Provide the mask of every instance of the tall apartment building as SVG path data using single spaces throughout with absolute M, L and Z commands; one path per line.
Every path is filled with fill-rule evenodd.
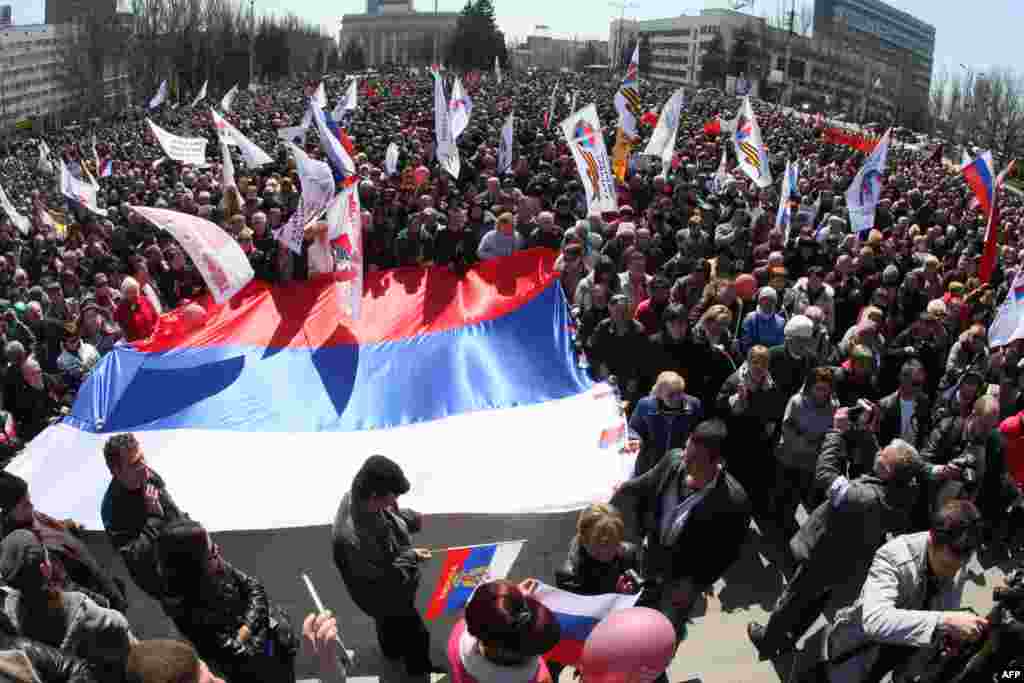
M 62 60 L 57 29 L 49 25 L 24 25 L 0 29 L 0 129 L 7 129 L 22 120 L 49 115 L 67 107 L 73 97 L 61 81 L 60 72 Z
M 640 21 L 611 21 L 609 37 L 610 55 L 613 61 L 642 39 L 646 43 L 647 64 L 641 64 L 641 75 L 652 80 L 692 87 L 707 86 L 725 88 L 726 82 L 701 83 L 701 67 L 709 44 L 720 36 L 727 57 L 732 54 L 738 40 L 746 44 L 744 60 L 728 60 L 727 74 L 749 82 L 751 95 L 796 106 L 807 103 L 819 109 L 840 110 L 857 119 L 912 121 L 916 113 L 923 111 L 930 82 L 930 65 L 927 75 L 915 66 L 920 55 L 912 49 L 890 45 L 872 34 L 850 28 L 845 20 L 825 22 L 811 37 L 796 35 L 769 25 L 764 19 L 729 10 L 705 10 L 699 15 Z M 873 0 L 818 0 L 825 2 L 877 2 Z

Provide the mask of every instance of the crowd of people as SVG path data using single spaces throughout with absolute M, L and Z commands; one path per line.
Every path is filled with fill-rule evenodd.
M 634 474 L 608 503 L 584 511 L 557 584 L 583 594 L 642 591 L 640 603 L 664 613 L 683 640 L 694 607 L 736 560 L 755 523 L 760 537 L 783 551 L 789 582 L 767 624 L 751 623 L 748 633 L 761 659 L 787 654 L 841 588 L 859 593 L 832 618 L 825 666 L 832 681 L 875 681 L 891 670 L 907 676 L 919 665 L 914 655 L 946 640 L 976 640 L 986 629 L 982 619 L 958 610 L 965 565 L 975 550 L 1010 543 L 1021 519 L 1024 464 L 1020 368 L 1024 341 L 990 349 L 987 331 L 1023 260 L 1024 208 L 1014 193 L 1000 194 L 1002 225 L 995 273 L 984 283 L 977 271 L 987 219 L 961 176 L 939 155 L 893 146 L 872 231 L 852 233 L 844 196 L 865 155 L 826 140 L 822 126 L 762 101 L 753 104 L 776 178 L 788 159 L 800 161 L 799 198 L 788 229 L 776 225 L 779 187 L 758 188 L 729 159 L 727 178 L 715 177 L 729 137 L 704 132 L 709 118 L 732 116 L 740 101 L 720 94 L 692 98 L 683 111 L 674 158 L 666 168 L 637 157 L 618 187 L 618 212 L 590 213 L 576 167 L 557 125 L 570 106 L 557 97 L 550 127 L 545 122 L 556 82 L 579 103 L 596 103 L 611 146 L 615 83 L 605 75 L 507 74 L 504 81 L 466 76 L 472 116 L 459 140 L 461 174 L 452 179 L 434 159 L 433 83 L 429 74 L 398 70 L 369 77 L 344 126 L 355 149 L 366 270 L 434 265 L 462 272 L 475 263 L 535 247 L 552 249 L 574 325 L 577 356 L 593 377 L 617 386 L 629 424 L 627 449 L 637 454 Z M 170 208 L 209 219 L 237 239 L 259 279 L 279 283 L 308 276 L 310 235 L 300 255 L 272 236 L 298 207 L 302 186 L 278 130 L 299 124 L 316 83 L 296 80 L 239 95 L 227 119 L 275 158 L 271 165 L 237 172 L 237 194 L 221 185 L 221 163 L 208 108 L 174 105 L 45 134 L 43 142 L 79 175 L 91 164 L 90 136 L 113 172 L 98 176 L 101 215 L 62 196 L 34 137 L 0 141 L 0 184 L 33 225 L 27 234 L 0 216 L 0 331 L 4 345 L 2 455 L 4 462 L 67 410 L 86 375 L 116 344 L 148 338 L 162 313 L 203 298 L 206 284 L 180 246 L 133 211 L 134 205 Z M 0 482 L 2 635 L 32 662 L 41 680 L 209 681 L 292 680 L 300 636 L 257 579 L 228 562 L 202 526 L 181 512 L 131 434 L 111 437 L 103 454 L 113 478 L 103 508 L 104 526 L 136 585 L 159 602 L 187 641 L 137 641 L 125 619 L 125 586 L 92 558 L 73 520 L 55 520 L 33 509 L 26 483 L 7 473 Z M 357 606 L 375 620 L 381 651 L 417 677 L 445 669 L 467 681 L 547 680 L 560 669 L 540 659 L 558 628 L 530 595 L 530 584 L 497 583 L 475 593 L 443 668 L 430 660 L 429 634 L 413 603 L 426 553 L 411 546 L 420 516 L 396 506 L 410 485 L 395 463 L 377 455 L 366 463 L 339 509 L 333 532 L 335 562 Z M 145 116 L 177 135 L 210 139 L 208 168 L 168 161 L 145 124 Z M 302 632 L 333 676 L 335 623 L 328 613 L 308 616 Z M 497 169 L 501 125 L 515 111 L 513 166 Z M 673 89 L 644 81 L 639 91 L 646 108 L 656 110 Z M 383 163 L 390 143 L 399 147 L 399 170 L 390 176 Z M 312 129 L 304 146 L 312 156 L 323 157 Z

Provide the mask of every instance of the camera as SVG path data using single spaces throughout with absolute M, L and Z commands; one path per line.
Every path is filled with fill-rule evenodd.
M 978 454 L 971 450 L 967 450 L 960 456 L 952 460 L 949 464 L 960 469 L 960 479 L 965 485 L 972 486 L 977 483 L 977 478 Z
M 849 420 L 852 424 L 858 423 L 863 416 L 864 416 L 866 409 L 863 405 L 858 404 L 849 408 L 847 412 Z

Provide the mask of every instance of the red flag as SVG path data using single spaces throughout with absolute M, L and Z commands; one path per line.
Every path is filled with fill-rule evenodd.
M 718 117 L 705 123 L 704 128 L 704 134 L 708 136 L 718 136 L 721 132 L 721 119 Z
M 658 121 L 658 116 L 654 112 L 646 111 L 641 118 L 641 123 L 645 124 L 652 127 L 656 126 Z
M 989 215 L 989 219 L 986 230 L 983 251 L 978 271 L 979 279 L 984 283 L 989 282 L 995 269 L 997 257 L 997 238 L 1001 219 L 998 201 L 999 193 L 1006 178 L 1013 170 L 1016 161 L 1011 161 L 1003 172 L 997 177 L 993 193 L 992 209 Z
M 353 144 L 345 129 L 338 127 L 338 137 L 340 142 L 348 154 L 353 157 L 355 156 L 356 152 Z

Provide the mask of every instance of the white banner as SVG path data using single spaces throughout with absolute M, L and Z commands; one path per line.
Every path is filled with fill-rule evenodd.
M 513 160 L 514 130 L 514 111 L 508 115 L 508 116 L 502 128 L 501 137 L 498 153 L 498 173 L 504 173 L 510 170 L 512 166 Z
M 107 212 L 97 206 L 97 187 L 74 176 L 62 161 L 60 169 L 60 186 L 62 195 L 79 204 L 85 208 L 101 216 L 106 216 Z
M 353 184 L 344 187 L 327 209 L 327 221 L 328 227 L 327 238 L 333 249 L 336 274 L 344 276 L 337 284 L 341 289 L 341 300 L 348 303 L 345 313 L 354 320 L 359 320 L 363 290 L 363 263 L 361 207 L 358 194 L 358 186 Z
M 206 166 L 206 147 L 208 143 L 207 138 L 186 138 L 175 135 L 158 126 L 149 119 L 146 120 L 168 158 L 187 164 L 202 166 Z
M 288 246 L 291 251 L 301 255 L 305 227 L 326 210 L 334 194 L 334 178 L 330 167 L 327 163 L 312 159 L 301 149 L 290 143 L 286 143 L 296 162 L 296 167 L 302 189 L 298 207 L 287 223 L 283 225 L 274 232 L 275 239 Z
M 7 215 L 10 220 L 18 229 L 21 233 L 26 235 L 30 232 L 31 226 L 31 221 L 16 210 L 2 186 L 0 186 L 0 206 Z
M 320 82 L 314 95 L 314 99 L 317 105 L 322 109 L 326 109 L 328 105 L 328 101 L 325 89 L 324 83 Z
M 452 132 L 452 139 L 457 140 L 468 125 L 472 109 L 472 101 L 465 92 L 460 78 L 456 77 L 452 88 L 451 97 L 449 103 L 449 119 Z
M 253 169 L 258 168 L 264 165 L 273 163 L 273 159 L 262 149 L 243 134 L 228 121 L 211 109 L 214 125 L 220 137 L 227 140 L 233 140 L 239 148 L 248 168 Z
M 238 85 L 236 84 L 224 95 L 221 101 L 221 108 L 226 115 L 231 109 L 238 92 Z
M 436 153 L 439 163 L 443 169 L 458 180 L 461 167 L 461 162 L 458 148 L 452 135 L 451 123 L 448 102 L 445 96 L 443 78 L 435 72 L 434 76 L 435 82 L 435 134 L 437 142 Z
M 667 173 L 670 166 L 676 143 L 681 114 L 685 99 L 684 90 L 680 87 L 670 98 L 663 107 L 656 126 L 649 142 L 643 153 L 645 155 L 659 157 L 662 161 L 662 173 Z
M 350 81 L 346 94 L 343 98 L 338 101 L 334 110 L 331 115 L 336 121 L 340 121 L 348 111 L 354 111 L 357 107 L 357 95 L 358 79 L 353 77 Z
M 389 145 L 386 151 L 385 160 L 385 171 L 388 176 L 394 176 L 397 174 L 399 157 L 399 147 L 393 142 L 389 144 Z
M 754 182 L 758 187 L 766 188 L 772 185 L 772 178 L 768 156 L 749 97 L 744 97 L 743 103 L 737 115 L 735 129 L 733 133 L 733 145 L 740 167 Z
M 190 257 L 217 303 L 224 303 L 241 290 L 254 278 L 254 272 L 246 255 L 236 241 L 226 232 L 215 224 L 199 217 L 171 210 L 137 206 L 132 206 L 133 210 L 156 226 L 170 233 Z
M 615 182 L 595 104 L 590 104 L 561 122 L 561 128 L 572 152 L 587 198 L 588 210 L 604 213 L 618 211 L 618 204 Z
M 865 161 L 846 192 L 847 208 L 849 213 L 852 231 L 860 235 L 865 240 L 868 232 L 874 227 L 876 208 L 881 198 L 882 178 L 885 173 L 891 128 L 885 134 Z

